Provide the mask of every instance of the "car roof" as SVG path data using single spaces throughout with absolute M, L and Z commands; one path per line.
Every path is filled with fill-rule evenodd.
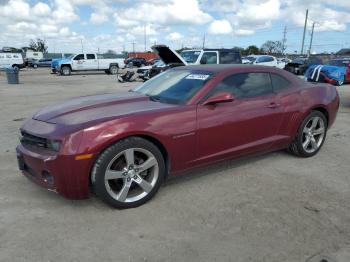
M 195 70 L 202 71 L 206 71 L 214 73 L 224 72 L 231 71 L 241 71 L 248 70 L 246 71 L 255 70 L 259 70 L 271 72 L 276 72 L 276 70 L 280 70 L 282 71 L 284 70 L 274 68 L 274 67 L 256 65 L 246 64 L 215 64 L 211 65 L 205 64 L 207 65 L 195 65 L 183 66 L 175 67 L 176 70 L 186 70 L 184 69 L 192 70 L 197 71 Z
M 203 49 L 186 49 L 181 51 L 181 52 L 192 51 L 226 51 L 235 52 L 239 53 L 240 51 L 237 49 L 219 48 L 205 48 Z

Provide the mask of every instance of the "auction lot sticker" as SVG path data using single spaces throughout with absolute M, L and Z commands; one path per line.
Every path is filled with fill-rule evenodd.
M 200 74 L 191 74 L 187 76 L 186 79 L 197 80 L 203 80 L 201 81 L 207 80 L 210 75 Z

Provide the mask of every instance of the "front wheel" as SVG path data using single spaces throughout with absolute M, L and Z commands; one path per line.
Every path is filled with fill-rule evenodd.
M 337 84 L 335 85 L 340 86 L 344 84 L 344 81 L 340 80 L 335 83 Z
M 290 146 L 289 151 L 298 156 L 305 157 L 310 157 L 315 155 L 321 148 L 325 140 L 327 131 L 327 120 L 323 113 L 319 111 L 312 111 L 304 120 L 299 128 L 298 133 L 294 140 Z
M 147 140 L 137 137 L 132 137 L 120 141 L 106 149 L 99 157 L 96 162 L 93 169 L 91 178 L 94 190 L 97 196 L 110 205 L 120 209 L 137 207 L 145 203 L 153 197 L 158 190 L 165 177 L 165 164 L 164 159 L 157 146 Z
M 61 69 L 61 73 L 60 71 L 61 75 L 62 75 L 66 76 L 71 75 L 71 71 L 70 67 L 66 66 L 63 66 Z

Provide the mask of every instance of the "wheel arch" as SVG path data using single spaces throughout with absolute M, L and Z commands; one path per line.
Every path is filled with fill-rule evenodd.
M 312 112 L 313 111 L 318 111 L 322 113 L 326 118 L 327 122 L 327 127 L 329 124 L 329 113 L 326 107 L 319 105 L 320 106 L 316 106 L 311 109 L 308 114 Z
M 117 66 L 119 69 L 119 64 L 117 63 L 110 63 L 109 68 L 112 66 Z
M 148 134 L 137 133 L 135 134 L 130 134 L 126 136 L 120 137 L 111 141 L 102 147 L 99 151 L 94 158 L 94 160 L 90 166 L 89 179 L 90 186 L 91 186 L 91 182 L 93 170 L 96 162 L 100 155 L 107 149 L 114 144 L 122 140 L 127 139 L 133 137 L 137 137 L 142 138 L 154 144 L 160 151 L 164 159 L 164 160 L 166 167 L 166 177 L 169 175 L 170 171 L 171 162 L 170 160 L 170 156 L 167 149 L 161 141 L 153 136 Z
M 61 68 L 65 66 L 69 67 L 72 71 L 72 68 L 70 64 L 63 64 L 59 66 L 61 67 Z

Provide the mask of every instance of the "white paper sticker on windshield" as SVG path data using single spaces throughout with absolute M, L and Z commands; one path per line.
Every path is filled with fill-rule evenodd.
M 206 80 L 209 76 L 210 75 L 198 74 L 191 74 L 187 76 L 186 79 L 198 80 L 202 80 L 202 81 Z

